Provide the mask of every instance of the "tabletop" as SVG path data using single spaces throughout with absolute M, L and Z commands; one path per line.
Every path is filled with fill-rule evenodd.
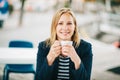
M 7 48 L 3 47 L 5 48 L 0 48 L 0 64 L 35 64 L 36 62 L 37 52 L 37 48 L 9 48 L 5 47 Z

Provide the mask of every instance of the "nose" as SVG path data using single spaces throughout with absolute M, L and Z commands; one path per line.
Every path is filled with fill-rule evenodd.
M 66 23 L 63 27 L 64 30 L 68 30 L 68 28 L 69 28 L 67 24 Z

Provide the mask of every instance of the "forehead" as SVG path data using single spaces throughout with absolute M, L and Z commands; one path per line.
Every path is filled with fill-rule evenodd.
M 62 17 L 63 16 L 70 16 L 68 17 L 72 16 L 71 17 L 73 16 L 69 13 L 64 13 L 60 16 Z
M 60 20 L 64 19 L 62 20 L 70 19 L 68 20 L 73 20 L 73 18 L 71 14 L 67 13 L 63 13 L 60 17 L 59 21 Z

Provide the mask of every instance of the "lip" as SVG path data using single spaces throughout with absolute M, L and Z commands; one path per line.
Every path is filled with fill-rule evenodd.
M 70 34 L 70 32 L 59 32 L 64 35 Z

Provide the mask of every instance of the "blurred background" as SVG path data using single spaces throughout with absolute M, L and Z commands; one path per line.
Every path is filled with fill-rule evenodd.
M 92 76 L 91 80 L 120 80 L 120 0 L 8 0 L 9 7 L 7 12 L 3 14 L 4 13 L 0 13 L 0 47 L 8 47 L 8 45 L 9 41 L 14 40 L 27 40 L 33 42 L 35 48 L 37 48 L 39 42 L 44 40 L 49 37 L 50 33 L 50 29 L 52 17 L 57 9 L 64 7 L 68 7 L 72 9 L 74 12 L 76 17 L 80 35 L 81 37 L 82 38 L 92 43 L 93 47 L 93 63 Z M 26 76 L 22 74 L 13 74 L 10 76 L 10 80 L 19 80 L 23 77 L 23 80 L 32 80 L 32 78 L 31 74 Z M 0 64 L 0 80 L 2 80 L 2 79 L 4 64 Z

